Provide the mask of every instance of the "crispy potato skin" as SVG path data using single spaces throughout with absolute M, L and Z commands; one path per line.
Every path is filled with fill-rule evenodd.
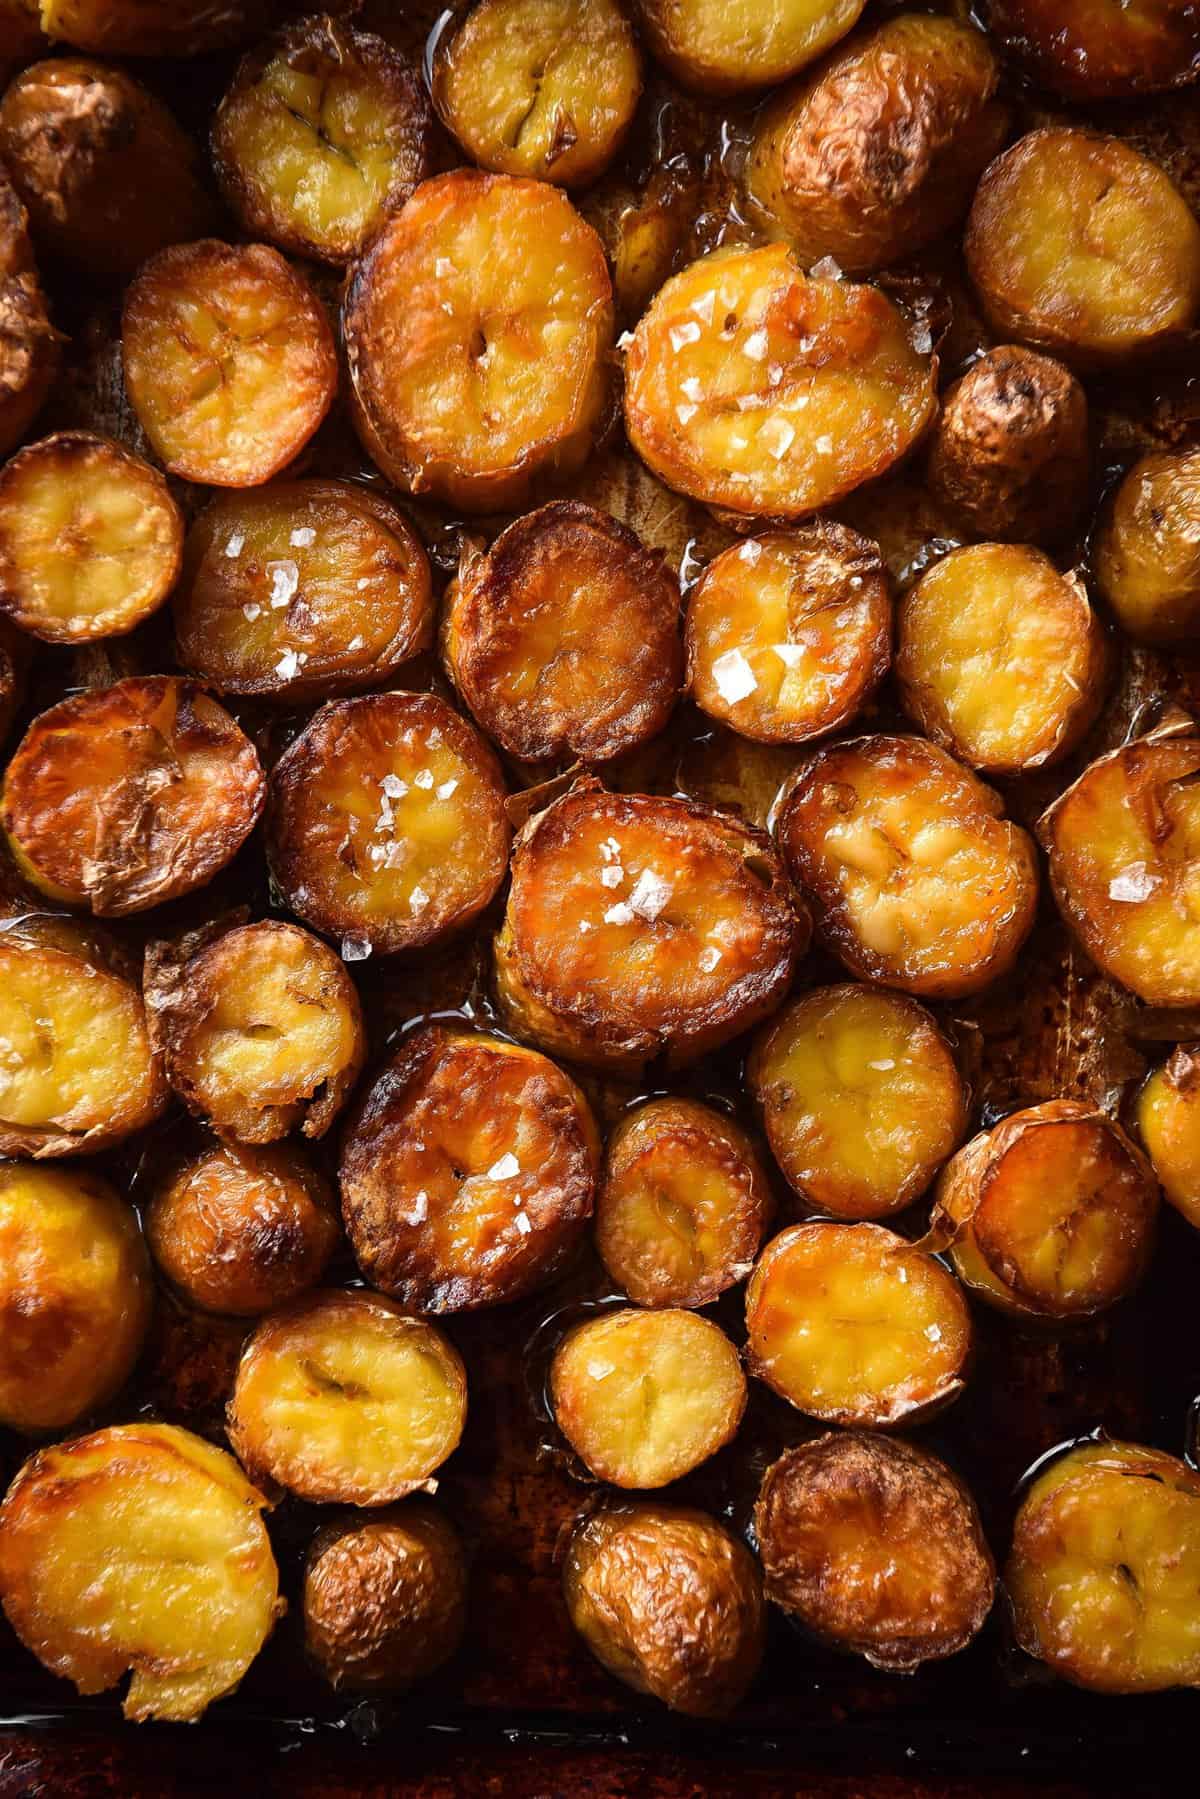
M 788 1449 L 765 1473 L 754 1515 L 768 1598 L 799 1619 L 813 1634 L 836 1647 L 856 1652 L 881 1669 L 900 1673 L 958 1652 L 979 1632 L 993 1604 L 996 1572 L 974 1501 L 964 1484 L 942 1461 L 909 1443 L 864 1432 L 830 1433 Z
M 1018 345 L 1002 345 L 987 351 L 947 390 L 933 435 L 927 468 L 928 487 L 935 497 L 956 510 L 976 535 L 1009 543 L 1053 541 L 1070 533 L 1086 503 L 1090 473 L 1087 399 L 1081 383 L 1061 362 Z
M 1073 102 L 1131 97 L 1187 84 L 1200 73 L 1200 16 L 1192 0 L 1040 0 L 988 0 L 985 9 L 989 31 L 1007 54 L 1014 57 L 1041 85 Z
M 767 86 L 791 77 L 844 36 L 858 20 L 865 0 L 782 0 L 782 4 L 764 6 L 761 0 L 635 0 L 638 23 L 655 56 L 683 86 L 705 94 L 722 95 Z
M 99 55 L 176 57 L 200 54 L 234 45 L 268 20 L 272 0 L 171 0 L 168 6 L 161 0 L 40 0 L 42 30 L 53 40 Z
M 355 1515 L 323 1527 L 314 1538 L 304 1568 L 303 1607 L 306 1650 L 334 1690 L 366 1693 L 398 1691 L 439 1668 L 457 1651 L 466 1623 L 467 1566 L 461 1539 L 450 1521 L 436 1508 L 420 1500 L 411 1500 L 365 1520 Z
M 135 1213 L 106 1181 L 87 1171 L 9 1163 L 0 1168 L 0 1423 L 30 1435 L 65 1429 L 117 1391 L 134 1365 L 149 1321 L 153 1292 L 148 1261 Z
M 69 697 L 34 720 L 7 766 L 0 805 L 0 821 L 20 869 L 35 886 L 50 897 L 102 917 L 126 917 L 202 886 L 233 857 L 258 820 L 266 798 L 266 779 L 253 746 L 226 712 L 193 683 L 170 676 L 133 677 L 108 688 Z
M 7 455 L 26 434 L 45 401 L 61 362 L 61 339 L 52 326 L 29 239 L 28 216 L 5 170 L 0 166 L 0 455 Z
M 478 723 L 509 754 L 532 764 L 568 759 L 600 763 L 644 743 L 666 726 L 682 685 L 683 661 L 678 622 L 680 590 L 660 551 L 647 549 L 634 532 L 609 515 L 579 501 L 555 501 L 511 523 L 485 552 L 465 554 L 443 610 L 442 655 L 453 681 Z
M 493 1037 L 431 1025 L 409 1037 L 372 1083 L 348 1126 L 343 1144 L 339 1176 L 347 1234 L 366 1278 L 415 1312 L 436 1313 L 512 1301 L 547 1281 L 577 1245 L 592 1211 L 600 1157 L 599 1136 L 587 1102 L 573 1081 L 538 1052 Z
M 764 1651 L 766 1622 L 761 1571 L 747 1548 L 715 1519 L 700 1511 L 641 1500 L 606 1504 L 583 1514 L 573 1528 L 564 1560 L 564 1595 L 572 1624 L 598 1661 L 612 1674 L 639 1693 L 647 1693 L 681 1714 L 702 1718 L 726 1716 L 739 1702 L 758 1673 Z
M 570 1060 L 635 1071 L 662 1054 L 677 1066 L 695 1059 L 770 1014 L 782 996 L 809 941 L 808 920 L 763 838 L 733 820 L 678 800 L 608 793 L 586 780 L 530 820 L 516 841 L 505 922 L 495 946 L 497 990 L 502 1011 L 513 1031 Z
M 1015 1522 L 1011 1554 L 1004 1575 L 1019 1645 L 1071 1683 L 1100 1693 L 1126 1694 L 1200 1685 L 1200 1634 L 1194 1596 L 1200 1576 L 1200 1476 L 1185 1463 L 1157 1449 L 1103 1440 L 1081 1444 L 1055 1460 L 1030 1486 Z
M 913 13 L 891 19 L 872 32 L 854 38 L 810 76 L 772 101 L 758 120 L 746 180 L 754 201 L 780 226 L 805 267 L 829 254 L 851 273 L 864 273 L 914 254 L 947 231 L 966 213 L 977 179 L 1005 140 L 1009 108 L 996 97 L 1000 68 L 984 35 L 952 18 Z
M 1112 608 L 1123 630 L 1136 641 L 1164 645 L 1187 643 L 1200 634 L 1200 450 L 1188 452 L 1152 452 L 1140 458 L 1123 478 L 1106 512 L 1095 550 L 1095 575 L 1102 594 Z
M 185 1430 L 159 1423 L 116 1426 L 39 1451 L 19 1470 L 0 1508 L 0 1602 L 22 1642 L 52 1672 L 71 1680 L 84 1695 L 104 1692 L 133 1671 L 123 1709 L 128 1720 L 194 1721 L 216 1699 L 236 1688 L 285 1606 L 278 1596 L 278 1574 L 261 1514 L 266 1502 L 229 1455 Z
M 0 105 L 0 151 L 29 215 L 35 240 L 59 258 L 103 276 L 129 276 L 148 258 L 169 245 L 209 235 L 216 223 L 216 209 L 206 187 L 199 155 L 168 109 L 145 87 L 119 68 L 74 57 L 39 62 L 28 68 L 10 85 Z
M 1139 1092 L 1136 1105 L 1137 1128 L 1165 1197 L 1192 1224 L 1200 1230 L 1200 1046 L 1179 1044 L 1162 1065 L 1151 1073 Z

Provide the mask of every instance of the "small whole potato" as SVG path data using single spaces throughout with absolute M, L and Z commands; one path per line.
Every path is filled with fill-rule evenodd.
M 637 18 L 647 42 L 673 78 L 688 88 L 707 94 L 724 94 L 762 87 L 787 79 L 818 57 L 852 28 L 863 10 L 864 0 L 735 0 L 636 0 Z
M 1137 641 L 1155 644 L 1186 643 L 1200 635 L 1200 450 L 1181 452 L 1157 451 L 1139 458 L 1120 483 L 1105 516 L 1094 554 L 1097 583 L 1125 632 Z
M 0 165 L 0 455 L 6 455 L 26 433 L 46 399 L 59 366 L 61 340 L 51 324 L 30 241 L 27 214 L 7 174 Z

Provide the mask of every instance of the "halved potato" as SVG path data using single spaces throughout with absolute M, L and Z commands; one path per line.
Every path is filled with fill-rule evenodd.
M 165 5 L 163 0 L 39 0 L 41 28 L 49 37 L 99 55 L 177 57 L 199 54 L 233 45 L 266 22 L 274 0 L 170 0 Z
M 1200 450 L 1150 452 L 1134 463 L 1118 487 L 1107 510 L 1095 548 L 1096 580 L 1124 631 L 1137 641 L 1164 645 L 1193 643 L 1200 634 Z
M 766 86 L 784 80 L 817 58 L 850 30 L 863 10 L 864 0 L 636 0 L 638 22 L 654 54 L 680 83 L 703 93 L 724 94 Z
M 1200 16 L 1191 0 L 987 0 L 988 31 L 1041 85 L 1072 101 L 1119 99 L 1187 84 L 1200 72 Z
M 29 239 L 27 215 L 5 171 L 0 166 L 0 455 L 7 454 L 26 434 L 45 401 L 61 362 L 61 338 L 52 326 Z
M 1179 1043 L 1163 1064 L 1154 1070 L 1143 1085 L 1137 1098 L 1136 1117 L 1138 1130 L 1166 1199 L 1192 1224 L 1200 1230 L 1200 1047 Z

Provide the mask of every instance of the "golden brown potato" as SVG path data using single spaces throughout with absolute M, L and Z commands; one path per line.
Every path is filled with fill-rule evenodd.
M 183 519 L 162 475 L 113 440 L 83 432 L 64 432 L 21 450 L 0 472 L 0 607 L 22 629 L 48 642 L 77 643 L 122 634 L 132 630 L 162 604 L 177 579 L 183 554 Z
M 960 1143 L 967 1127 L 969 1094 L 951 1047 L 928 1011 L 908 997 L 851 984 L 817 989 L 790 1002 L 758 1033 L 746 1069 L 746 1085 L 759 1105 L 771 1150 L 791 1187 L 810 1207 L 846 1220 L 877 1219 L 902 1210 L 925 1191 L 940 1166 Z
M 989 166 L 976 191 L 964 243 L 969 272 L 992 329 L 1002 337 L 1028 343 L 1088 367 L 1157 347 L 1191 327 L 1200 308 L 1200 223 L 1163 169 L 1118 139 L 1082 129 L 1049 127 L 1028 133 Z
M 466 1421 L 466 1373 L 457 1352 L 431 1324 L 404 1315 L 394 1302 L 374 1292 L 324 1290 L 269 1316 L 258 1326 L 244 1350 L 228 1412 L 229 1439 L 243 1465 L 307 1500 L 375 1507 L 422 1489 L 434 1491 L 433 1474 L 458 1445 Z
M 1200 449 L 1187 452 L 1152 452 L 1139 459 L 1123 478 L 1106 512 L 1095 550 L 1096 581 L 1125 632 L 1138 641 L 1159 644 L 1189 643 L 1200 636 Z
M 63 58 L 34 63 L 11 84 L 0 105 L 0 151 L 28 213 L 35 240 L 55 255 L 101 276 L 130 276 L 145 260 L 167 246 L 208 235 L 216 223 L 216 209 L 205 185 L 199 152 L 166 107 L 148 89 L 119 68 L 81 58 Z
M 1132 1444 L 1102 1440 L 1073 1447 L 1036 1478 L 1025 1497 L 1015 1523 L 1011 1555 L 1004 1573 L 1018 1644 L 1074 1684 L 1103 1693 L 1132 1693 L 1200 1685 L 1200 1616 L 1194 1599 L 1200 1580 L 1200 1474 L 1170 1454 Z
M 978 1633 L 991 1609 L 995 1591 L 995 1569 L 974 1501 L 960 1479 L 940 1460 L 909 1443 L 865 1433 L 830 1433 L 789 1449 L 764 1475 L 754 1519 L 768 1597 L 828 1644 L 861 1654 L 876 1667 L 900 1673 L 958 1652 Z
M 746 1383 L 737 1351 L 715 1322 L 692 1311 L 677 1309 L 645 1310 L 628 1309 L 601 1313 L 574 1327 L 559 1345 L 552 1362 L 549 1389 L 555 1419 L 564 1436 L 592 1474 L 621 1488 L 658 1488 L 684 1476 L 735 1437 L 747 1402 Z
M 47 397 L 60 363 L 60 338 L 50 321 L 29 238 L 27 215 L 2 165 L 0 165 L 0 455 L 6 455 L 27 433 Z
M 828 255 L 850 272 L 863 273 L 913 255 L 954 226 L 966 212 L 980 174 L 1005 141 L 1009 108 L 996 97 L 1000 68 L 983 34 L 952 18 L 913 13 L 895 17 L 848 44 L 796 87 L 785 90 L 758 116 L 746 179 L 752 198 L 782 230 L 805 267 Z
M 310 284 L 274 250 L 258 244 L 235 246 L 207 239 L 165 249 L 143 266 L 126 293 L 122 325 L 122 353 L 127 393 L 144 431 L 168 471 L 192 481 L 235 488 L 259 485 L 284 468 L 304 448 L 328 412 L 337 387 L 337 356 L 326 314 Z
M 841 524 L 821 519 L 789 532 L 762 533 L 726 550 L 711 561 L 689 596 L 686 623 L 689 689 L 701 710 L 742 734 L 766 742 L 802 742 L 839 728 L 864 707 L 886 672 L 890 658 L 892 614 L 890 585 L 876 545 Z
M 186 1722 L 199 1718 L 211 1702 L 236 1689 L 285 1606 L 278 1596 L 278 1573 L 261 1515 L 266 1502 L 229 1455 L 185 1430 L 162 1423 L 115 1426 L 39 1451 L 20 1468 L 0 1509 L 0 1601 L 20 1640 L 52 1673 L 71 1680 L 83 1695 L 104 1692 L 132 1672 L 122 1710 L 128 1719 Z
M 431 170 L 433 117 L 417 69 L 380 37 L 323 13 L 300 19 L 247 54 L 217 112 L 212 134 L 214 160 L 225 198 L 248 236 L 265 239 L 295 254 L 341 265 L 357 255 L 388 213 L 403 203 Z
M 664 727 L 675 705 L 684 673 L 679 631 L 679 586 L 660 551 L 647 549 L 633 532 L 609 515 L 579 501 L 555 501 L 511 523 L 485 552 L 469 548 L 448 593 L 443 618 L 442 653 L 451 677 L 481 727 L 510 755 L 530 763 L 576 760 L 602 762 L 640 745 Z
M 1107 640 L 1078 573 L 1062 575 L 1042 551 L 1016 544 L 986 543 L 955 549 L 925 571 L 899 604 L 896 673 L 904 708 L 930 739 L 971 767 L 996 775 L 1015 775 L 1060 760 L 1081 741 L 1102 708 L 1110 662 Z
M 673 1066 L 695 1059 L 756 1023 L 777 1006 L 808 943 L 810 927 L 765 839 L 729 818 L 674 799 L 607 793 L 595 781 L 585 781 L 530 820 L 516 841 L 506 917 L 495 947 L 498 998 L 510 1028 L 555 1054 L 596 1065 L 636 1070 L 663 1054 Z
M 267 846 L 273 875 L 287 905 L 316 930 L 342 937 L 351 959 L 422 947 L 473 920 L 493 898 L 505 875 L 510 837 L 502 773 L 487 742 L 442 700 L 431 694 L 394 692 L 331 703 L 321 710 L 275 766 Z
M 749 1273 L 774 1208 L 769 1182 L 751 1140 L 728 1116 L 686 1097 L 653 1099 L 624 1117 L 610 1137 L 596 1215 L 596 1247 L 610 1275 L 637 1305 L 693 1308 L 706 1305 Z
M 1148 1163 L 1120 1126 L 1088 1103 L 1057 1099 L 1016 1112 L 971 1140 L 947 1165 L 939 1182 L 933 1222 L 935 1235 L 948 1235 L 953 1263 L 962 1280 L 983 1298 L 1012 1313 L 1063 1320 L 1090 1314 L 1112 1305 L 1135 1286 L 1146 1270 L 1153 1244 L 1159 1192 Z
M 289 1145 L 255 1149 L 235 1144 L 220 1144 L 188 1160 L 153 1190 L 145 1215 L 146 1238 L 159 1269 L 191 1303 L 208 1312 L 253 1317 L 290 1301 L 319 1281 L 340 1237 L 335 1199 L 328 1182 Z
M 751 1553 L 720 1522 L 701 1511 L 639 1500 L 610 1503 L 581 1514 L 571 1535 L 564 1560 L 564 1594 L 570 1620 L 599 1663 L 636 1692 L 650 1694 L 678 1713 L 698 1717 L 722 1717 L 736 1706 L 758 1673 L 766 1641 L 762 1575 Z
M 817 58 L 850 30 L 863 10 L 864 0 L 635 0 L 638 21 L 654 54 L 682 85 L 709 94 L 724 94 L 771 85 L 788 78 Z
M 5 922 L 0 932 L 0 1155 L 38 1159 L 96 1153 L 151 1123 L 165 1109 L 169 1093 L 158 1054 L 151 1041 L 137 968 L 119 945 L 65 918 L 29 915 Z
M 306 1651 L 335 1690 L 357 1692 L 395 1692 L 438 1669 L 458 1648 L 466 1622 L 467 1568 L 460 1536 L 443 1514 L 422 1500 L 412 1500 L 366 1520 L 356 1517 L 325 1526 L 313 1540 L 304 1568 L 303 1609 Z
M 1048 855 L 1051 886 L 1060 911 L 1099 968 L 1147 1003 L 1167 1006 L 1200 1004 L 1200 740 L 1191 721 L 1171 721 L 1145 736 L 1095 760 L 1039 821 L 1038 836 Z
M 776 836 L 789 872 L 816 910 L 820 939 L 856 976 L 926 997 L 956 997 L 981 989 L 1010 969 L 1034 921 L 1038 873 L 1033 846 L 1025 832 L 1003 818 L 1001 797 L 938 748 L 918 738 L 880 735 L 840 743 L 815 753 L 794 778 L 779 803 Z
M 599 1137 L 586 1100 L 570 1078 L 537 1052 L 482 1033 L 450 1030 L 434 1023 L 410 1036 L 376 1078 L 356 1110 L 344 1138 L 339 1178 L 346 1231 L 366 1279 L 417 1313 L 451 1311 L 514 1300 L 544 1283 L 578 1243 L 591 1214 L 600 1158 Z
M 90 1172 L 8 1163 L 0 1167 L 0 1424 L 30 1434 L 65 1429 L 119 1390 L 136 1359 L 150 1318 L 152 1295 L 149 1266 L 136 1215 L 107 1182 Z
M 1008 55 L 1015 57 L 1039 84 L 1068 99 L 1078 101 L 1123 98 L 1186 84 L 1200 72 L 1200 16 L 1192 0 L 988 0 L 986 11 L 989 30 Z
M 830 504 L 890 467 L 914 444 L 935 413 L 935 360 L 916 350 L 903 317 L 879 289 L 805 276 L 784 244 L 715 251 L 670 278 L 659 291 L 635 331 L 626 359 L 625 422 L 633 447 L 658 477 L 680 493 L 739 514 L 798 518 Z
M 426 182 L 381 230 L 351 273 L 342 311 L 356 426 L 367 452 L 396 487 L 474 512 L 521 507 L 540 477 L 572 475 L 585 461 L 609 403 L 613 310 L 610 278 L 600 239 L 557 189 L 540 182 L 461 169 Z
M 51 38 L 100 55 L 178 57 L 199 54 L 233 45 L 265 22 L 271 11 L 271 0 L 40 0 L 41 28 Z
M 1087 402 L 1083 387 L 1062 363 L 1027 348 L 1006 345 L 988 350 L 946 392 L 933 436 L 928 465 L 929 490 L 940 502 L 955 509 L 975 534 L 1008 542 L 1049 541 L 1068 535 L 1077 523 L 1088 494 L 1090 467 Z
M 1200 1230 L 1200 1047 L 1179 1043 L 1163 1065 L 1153 1071 L 1137 1094 L 1136 1125 L 1166 1199 L 1192 1224 Z
M 592 181 L 613 158 L 632 121 L 641 89 L 641 61 L 632 28 L 615 0 L 478 0 L 459 26 L 439 39 L 433 67 L 433 98 L 442 119 L 473 160 L 484 169 L 574 186 Z
M 0 805 L 0 822 L 23 875 L 49 897 L 100 916 L 119 917 L 139 912 L 202 886 L 233 857 L 256 823 L 266 798 L 266 780 L 253 746 L 227 713 L 192 683 L 170 676 L 135 677 L 65 699 L 34 720 L 7 766 Z

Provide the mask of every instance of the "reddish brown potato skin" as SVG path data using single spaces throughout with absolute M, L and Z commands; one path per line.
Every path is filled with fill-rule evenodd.
M 1071 101 L 1118 99 L 1185 85 L 1200 72 L 1200 11 L 1191 0 L 1060 0 L 988 0 L 985 9 L 989 31 L 1007 54 L 1015 58 L 1041 85 Z
M 50 321 L 29 238 L 27 214 L 7 174 L 0 167 L 0 455 L 6 455 L 27 432 L 44 403 L 60 363 L 60 339 Z

